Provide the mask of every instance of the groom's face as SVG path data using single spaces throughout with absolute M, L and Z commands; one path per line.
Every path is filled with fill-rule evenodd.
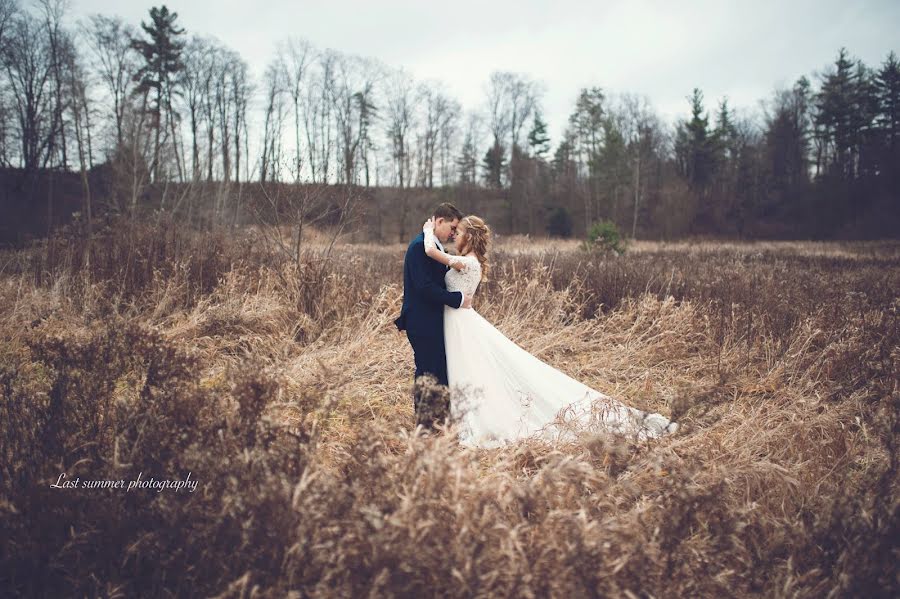
M 443 244 L 454 240 L 457 228 L 460 221 L 456 218 L 449 220 L 442 217 L 437 219 L 436 218 L 434 231 L 435 235 L 441 242 Z

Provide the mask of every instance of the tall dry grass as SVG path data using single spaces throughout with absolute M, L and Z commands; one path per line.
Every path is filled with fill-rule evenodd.
M 900 253 L 896 244 L 638 244 L 621 259 L 596 256 L 561 244 L 501 239 L 490 281 L 474 306 L 524 348 L 590 385 L 636 406 L 671 415 L 683 425 L 680 434 L 644 443 L 585 431 L 577 441 L 553 446 L 525 443 L 499 450 L 464 450 L 448 434 L 423 436 L 412 431 L 412 356 L 406 340 L 392 327 L 401 297 L 402 246 L 308 247 L 299 268 L 269 252 L 251 232 L 196 233 L 171 223 L 109 229 L 90 248 L 65 232 L 43 246 L 0 254 L 0 586 L 13 596 L 359 596 L 884 597 L 898 595 L 898 465 Z M 198 484 L 196 492 L 51 489 L 61 472 L 87 479 L 182 478 L 189 470 Z

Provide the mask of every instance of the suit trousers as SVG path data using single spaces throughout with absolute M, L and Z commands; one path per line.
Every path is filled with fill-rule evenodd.
M 416 379 L 425 374 L 429 374 L 435 377 L 440 385 L 448 386 L 446 359 L 443 334 L 439 336 L 410 333 L 407 329 L 407 336 L 414 353 L 415 369 L 414 379 Z M 415 384 L 413 401 L 415 411 L 418 417 L 420 413 L 420 406 L 422 399 L 421 390 L 419 386 Z

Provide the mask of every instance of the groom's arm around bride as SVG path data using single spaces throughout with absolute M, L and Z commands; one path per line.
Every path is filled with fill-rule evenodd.
M 424 252 L 424 235 L 420 234 L 409 244 L 404 261 L 404 289 L 403 302 L 400 316 L 394 321 L 399 331 L 407 331 L 407 334 L 430 333 L 437 334 L 438 329 L 443 327 L 443 305 L 458 308 L 462 307 L 465 299 L 461 291 L 448 292 L 444 282 L 445 266 L 429 258 Z

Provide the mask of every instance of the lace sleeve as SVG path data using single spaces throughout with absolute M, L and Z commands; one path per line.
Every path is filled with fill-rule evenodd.
M 468 262 L 463 259 L 462 257 L 449 254 L 449 253 L 437 250 L 446 257 L 448 266 L 461 265 L 464 272 L 468 267 Z M 424 244 L 425 252 L 427 253 L 431 250 L 437 249 L 435 241 L 435 237 L 432 230 L 426 229 L 424 232 Z
M 436 249 L 435 237 L 433 231 L 433 230 L 428 229 L 424 231 L 424 244 L 426 252 L 429 250 L 433 250 Z
M 461 267 L 458 272 L 466 272 L 469 267 L 468 261 L 464 260 L 463 257 L 447 254 L 449 261 L 448 266 L 453 267 L 456 265 L 460 265 Z
M 466 272 L 469 268 L 469 263 L 461 257 L 448 254 L 448 256 L 450 259 L 450 266 L 452 267 L 455 265 L 463 265 L 459 272 Z

